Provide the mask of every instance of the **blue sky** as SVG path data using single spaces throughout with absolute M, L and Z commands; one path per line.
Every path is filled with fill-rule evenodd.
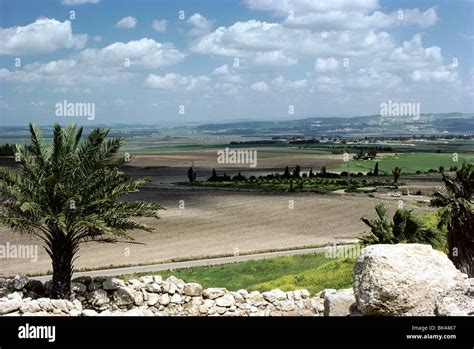
M 379 114 L 380 104 L 389 100 L 420 103 L 422 113 L 474 111 L 473 21 L 474 1 L 452 0 L 435 1 L 335 0 L 246 0 L 240 1 L 152 0 L 0 0 L 0 125 L 24 125 L 32 121 L 42 125 L 55 122 L 144 124 L 216 122 L 240 119 L 285 119 L 315 116 L 349 116 Z M 83 116 L 56 116 L 55 105 L 65 100 L 76 103 L 96 103 L 96 119 L 88 120 Z M 75 18 L 70 18 L 70 11 L 75 11 Z

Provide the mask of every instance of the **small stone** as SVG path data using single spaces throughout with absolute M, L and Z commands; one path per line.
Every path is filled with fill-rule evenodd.
M 142 292 L 138 291 L 135 291 L 133 295 L 133 300 L 135 305 L 140 306 L 144 304 L 144 297 Z
M 52 299 L 51 302 L 54 308 L 55 308 L 65 313 L 67 313 L 69 309 L 68 308 L 66 302 L 66 300 L 62 299 Z
M 28 277 L 27 277 L 23 275 L 17 275 L 13 280 L 12 285 L 14 290 L 21 291 L 27 285 L 29 281 Z
M 0 303 L 0 315 L 3 315 L 17 311 L 19 308 L 20 310 L 21 302 L 22 301 L 15 299 L 12 299 L 1 302 Z
M 293 292 L 293 299 L 296 301 L 298 301 L 302 299 L 302 294 L 301 290 L 297 290 Z
M 234 298 L 236 303 L 243 303 L 245 300 L 244 296 L 241 293 L 237 292 L 230 292 L 230 294 L 232 294 Z
M 135 279 L 130 279 L 128 282 L 128 283 L 132 288 L 136 290 L 137 289 L 139 289 L 143 287 L 143 285 L 139 280 Z
M 74 317 L 79 316 L 80 316 L 82 312 L 81 310 L 73 309 L 69 311 L 69 315 Z
M 162 277 L 159 275 L 154 275 L 153 278 L 153 282 L 157 284 L 162 284 L 163 282 Z
M 354 293 L 352 288 L 347 289 L 342 289 L 335 292 L 336 293 L 327 294 L 324 300 L 324 316 L 346 316 L 350 314 L 350 310 L 351 306 L 355 301 Z
M 162 287 L 158 284 L 156 283 L 146 284 L 145 289 L 146 291 L 152 293 L 160 293 L 162 291 Z
M 176 285 L 172 283 L 169 283 L 169 286 L 168 293 L 173 295 L 174 294 L 175 294 L 178 289 Z
M 160 304 L 165 306 L 169 304 L 170 302 L 170 298 L 168 294 L 166 293 L 164 294 L 162 294 L 159 300 L 159 302 Z
M 95 307 L 100 307 L 104 305 L 104 304 L 108 304 L 110 301 L 108 294 L 105 290 L 101 289 L 99 289 L 89 293 L 88 298 L 88 302 Z
M 147 293 L 147 298 L 146 302 L 148 306 L 154 306 L 159 301 L 160 297 L 158 294 L 154 293 L 149 293 L 148 295 Z
M 79 300 L 75 299 L 72 302 L 75 308 L 76 309 L 82 311 L 82 304 Z
M 79 276 L 81 277 L 77 277 L 71 280 L 73 282 L 80 283 L 85 285 L 89 285 L 92 281 L 92 278 L 89 276 Z
M 209 288 L 205 290 L 204 290 L 203 294 L 204 298 L 213 299 L 215 299 L 224 295 L 228 291 L 224 288 Z
M 183 293 L 188 296 L 200 296 L 202 293 L 202 287 L 200 284 L 194 283 L 189 283 L 184 286 Z
M 91 282 L 87 287 L 88 291 L 94 291 L 101 288 L 101 283 Z
M 281 311 L 287 312 L 295 310 L 296 306 L 294 302 L 290 300 L 283 300 L 279 302 L 279 307 Z
M 83 310 L 81 314 L 83 315 L 81 316 L 88 316 L 86 317 L 92 316 L 96 316 L 99 314 L 94 310 L 90 309 L 87 309 Z
M 10 300 L 22 300 L 22 293 L 18 292 L 14 292 L 9 294 L 8 293 L 7 299 Z
M 72 282 L 71 285 L 71 291 L 77 294 L 85 294 L 87 291 L 87 286 L 84 284 L 76 282 Z
M 132 290 L 128 288 L 124 287 L 119 287 L 113 294 L 113 298 L 116 305 L 120 307 L 120 306 L 124 306 L 132 304 L 134 301 L 134 295 Z
M 264 300 L 264 298 L 260 292 L 256 291 L 254 291 L 250 293 L 246 296 L 247 303 L 248 302 L 251 304 L 257 305 L 261 304 Z
M 154 280 L 153 276 L 143 276 L 138 279 L 141 283 L 146 284 L 150 284 L 154 282 Z
M 113 278 L 115 279 L 107 280 L 103 281 L 102 286 L 103 289 L 107 291 L 111 291 L 119 289 L 117 288 L 120 287 L 125 287 L 125 283 L 121 280 L 117 279 Z
M 287 299 L 287 295 L 282 290 L 278 289 L 275 289 L 270 291 L 262 293 L 263 296 L 265 300 L 272 303 L 276 301 L 277 300 L 283 300 Z
M 175 303 L 178 304 L 182 302 L 182 299 L 180 295 L 176 293 L 174 294 L 173 295 L 170 300 L 171 303 Z
M 217 298 L 216 301 L 217 306 L 224 307 L 229 307 L 235 304 L 235 300 L 233 296 L 229 293 L 227 293 L 222 296 L 222 297 Z
M 38 303 L 43 310 L 48 311 L 52 311 L 53 307 L 52 302 L 51 304 L 51 299 L 47 298 L 40 298 L 36 300 L 38 301 Z
M 27 303 L 27 312 L 34 313 L 41 311 L 41 308 L 38 301 L 37 300 L 33 300 Z
M 29 280 L 29 281 L 25 288 L 30 292 L 32 292 L 38 295 L 42 294 L 44 290 L 44 287 L 42 282 L 38 280 Z
M 103 276 L 96 276 L 98 277 L 94 277 L 93 281 L 97 283 L 103 284 L 102 283 L 107 280 L 107 277 Z

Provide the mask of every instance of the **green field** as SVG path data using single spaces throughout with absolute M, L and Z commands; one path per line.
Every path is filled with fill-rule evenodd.
M 327 259 L 323 253 L 280 257 L 264 260 L 244 262 L 219 266 L 197 267 L 172 271 L 166 271 L 158 273 L 164 278 L 173 275 L 187 282 L 195 282 L 201 284 L 204 288 L 213 287 L 223 287 L 233 291 L 241 289 L 265 291 L 277 288 L 286 291 L 300 289 L 307 289 L 312 295 L 326 288 L 348 288 L 352 286 L 352 271 L 355 261 L 354 259 L 344 258 Z M 125 279 L 137 278 L 144 275 L 150 275 L 148 273 L 121 276 Z
M 397 166 L 402 168 L 402 174 L 415 174 L 416 171 L 427 172 L 431 169 L 438 170 L 441 165 L 446 169 L 456 166 L 459 168 L 464 160 L 474 164 L 474 154 L 458 154 L 458 162 L 453 162 L 453 154 L 449 153 L 423 153 L 417 152 L 415 153 L 410 153 L 390 154 L 378 155 L 376 160 L 349 160 L 350 172 L 367 172 L 371 169 L 373 170 L 376 162 L 379 162 L 379 174 L 391 174 L 391 171 Z M 328 170 L 335 171 L 347 171 L 347 164 L 328 169 Z

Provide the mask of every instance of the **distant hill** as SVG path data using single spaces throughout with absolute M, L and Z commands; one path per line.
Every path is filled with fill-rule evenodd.
M 440 113 L 438 114 L 422 114 L 419 118 L 407 117 L 383 117 L 378 115 L 351 117 L 314 117 L 294 120 L 278 121 L 243 121 L 220 124 L 207 124 L 195 127 L 197 131 L 224 134 L 259 135 L 266 134 L 294 134 L 316 135 L 329 134 L 348 135 L 364 133 L 371 134 L 383 133 L 392 135 L 415 134 L 440 134 L 444 133 L 469 134 L 474 134 L 474 114 L 460 113 Z

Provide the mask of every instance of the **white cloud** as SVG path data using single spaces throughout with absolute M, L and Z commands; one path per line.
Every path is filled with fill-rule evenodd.
M 195 13 L 189 18 L 187 22 L 191 27 L 192 28 L 188 31 L 188 35 L 193 36 L 201 36 L 207 34 L 211 31 L 213 27 L 213 23 L 205 17 L 198 13 Z
M 135 27 L 137 23 L 137 19 L 131 16 L 127 16 L 118 21 L 115 25 L 116 28 L 121 28 L 130 29 L 135 28 Z
M 43 63 L 38 62 L 24 66 L 21 70 L 10 71 L 6 69 L 0 69 L 0 79 L 9 82 L 32 87 L 58 87 L 78 90 L 85 86 L 115 84 L 121 81 L 125 81 L 147 70 L 168 66 L 182 61 L 186 56 L 169 43 L 159 43 L 151 39 L 144 39 L 125 43 L 117 42 L 100 49 L 90 48 L 82 51 L 71 58 Z M 124 65 L 126 58 L 131 62 L 129 66 Z
M 308 80 L 306 79 L 291 81 L 285 79 L 283 75 L 278 75 L 277 77 L 272 80 L 272 85 L 276 88 L 280 90 L 296 90 L 306 88 L 308 84 Z
M 288 16 L 289 11 L 293 11 L 296 14 L 311 12 L 325 12 L 333 10 L 374 10 L 379 7 L 378 0 L 317 0 L 319 1 L 311 0 L 285 0 L 281 1 L 277 0 L 245 0 L 245 2 L 250 8 L 254 9 L 271 11 L 277 14 Z
M 394 45 L 392 38 L 389 33 L 383 32 L 377 33 L 373 31 L 364 32 L 356 31 L 344 31 L 318 32 L 314 33 L 308 30 L 287 28 L 280 24 L 252 20 L 245 22 L 237 22 L 229 27 L 219 27 L 213 32 L 200 38 L 191 44 L 190 48 L 192 52 L 230 57 L 246 58 L 257 63 L 269 61 L 280 67 L 296 64 L 298 57 L 339 56 L 366 56 L 393 49 Z
M 350 30 L 373 29 L 384 29 L 399 26 L 417 25 L 422 28 L 425 28 L 433 25 L 437 22 L 438 18 L 435 8 L 431 8 L 422 13 L 419 9 L 408 9 L 392 12 L 388 14 L 378 11 L 369 14 L 359 11 L 335 11 L 311 13 L 286 18 L 284 22 L 285 26 L 299 28 L 308 28 L 314 30 Z
M 212 74 L 215 75 L 226 75 L 230 74 L 230 72 L 229 68 L 227 64 L 222 65 L 214 69 Z
M 80 5 L 89 3 L 94 4 L 96 4 L 100 2 L 100 0 L 62 0 L 61 2 L 63 5 L 70 6 Z
M 251 89 L 258 92 L 267 92 L 269 89 L 268 84 L 263 81 L 259 81 L 261 82 L 257 82 L 251 85 Z
M 439 83 L 454 82 L 458 79 L 458 74 L 456 71 L 448 69 L 445 65 L 440 67 L 433 70 L 415 70 L 412 75 L 412 79 L 416 82 L 433 83 Z
M 42 53 L 53 52 L 60 49 L 71 48 L 80 48 L 84 47 L 87 40 L 87 35 L 75 35 L 72 33 L 71 22 L 68 20 L 61 22 L 55 19 L 41 18 L 34 22 L 25 26 L 12 27 L 6 28 L 0 28 L 0 55 L 13 55 Z
M 333 71 L 337 69 L 339 65 L 338 61 L 334 58 L 330 57 L 326 59 L 322 58 L 317 58 L 315 62 L 314 69 L 319 72 L 322 72 Z
M 166 20 L 154 20 L 152 25 L 153 29 L 160 33 L 162 33 L 166 32 L 168 21 Z
M 211 80 L 206 76 L 185 76 L 178 74 L 172 73 L 168 73 L 167 75 L 161 76 L 153 74 L 149 74 L 145 82 L 146 86 L 154 89 L 173 90 L 191 90 L 201 88 L 205 86 Z
M 82 61 L 87 62 L 92 65 L 114 65 L 118 67 L 124 67 L 124 61 L 129 60 L 131 68 L 142 68 L 146 69 L 163 67 L 180 62 L 185 58 L 185 55 L 175 48 L 173 44 L 169 43 L 159 43 L 152 39 L 144 38 L 138 40 L 126 42 L 117 42 L 100 49 L 86 49 L 79 54 Z

